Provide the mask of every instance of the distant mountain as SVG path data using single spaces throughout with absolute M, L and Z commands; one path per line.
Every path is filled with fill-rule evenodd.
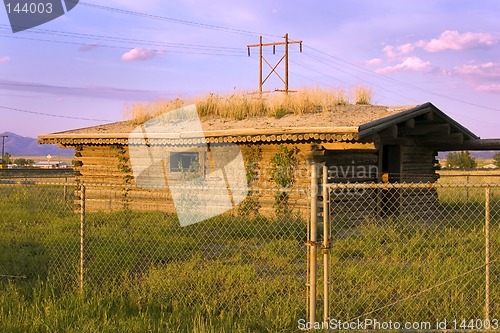
M 9 136 L 5 138 L 5 152 L 13 156 L 44 156 L 49 154 L 53 156 L 74 156 L 74 150 L 65 148 L 66 149 L 60 148 L 55 144 L 51 145 L 39 145 L 36 138 L 24 137 L 10 132 L 6 132 L 1 134 Z M 1 146 L 1 139 L 0 144 Z

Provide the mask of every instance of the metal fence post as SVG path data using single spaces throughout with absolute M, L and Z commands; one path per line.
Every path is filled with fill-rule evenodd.
M 469 202 L 469 174 L 467 174 L 466 177 L 466 201 Z
M 65 179 L 63 191 L 64 201 L 64 203 L 67 203 L 67 176 Z
M 490 320 L 490 259 L 490 188 L 488 185 L 485 189 L 485 320 Z
M 310 266 L 309 271 L 309 321 L 314 326 L 316 310 L 316 253 L 317 231 L 317 202 L 318 188 L 317 167 L 315 163 L 311 163 L 311 205 L 310 228 L 310 237 L 308 241 L 308 245 L 310 248 L 310 255 L 309 262 Z
M 86 216 L 85 205 L 86 202 L 85 195 L 86 190 L 84 185 L 81 185 L 80 209 L 80 252 L 79 275 L 79 283 L 80 291 L 83 295 L 84 281 L 84 253 L 85 247 L 84 249 L 85 235 L 85 220 Z
M 329 206 L 328 183 L 328 169 L 325 165 L 322 168 L 322 187 L 323 209 L 323 247 L 322 251 L 323 255 L 323 271 L 324 275 L 323 279 L 324 297 L 324 314 L 323 319 L 326 324 L 329 320 L 329 287 L 328 289 L 329 281 L 329 250 L 330 246 L 329 231 Z

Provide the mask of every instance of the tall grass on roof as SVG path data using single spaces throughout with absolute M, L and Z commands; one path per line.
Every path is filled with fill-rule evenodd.
M 130 119 L 136 124 L 141 124 L 145 122 L 150 119 L 162 114 L 179 108 L 185 105 L 184 99 L 178 98 L 171 100 L 164 100 L 162 99 L 154 102 L 148 103 L 139 103 L 135 104 L 130 107 L 127 106 L 124 111 L 124 115 L 126 119 Z
M 266 94 L 262 96 L 240 92 L 228 95 L 211 93 L 203 97 L 188 99 L 177 98 L 172 100 L 160 100 L 149 103 L 137 103 L 125 110 L 125 116 L 139 124 L 166 112 L 177 109 L 185 105 L 196 104 L 198 112 L 201 117 L 225 118 L 241 120 L 246 118 L 266 116 L 280 118 L 289 114 L 297 114 L 323 112 L 331 111 L 340 106 L 349 104 L 350 98 L 344 90 L 309 88 L 287 94 L 279 93 Z M 368 88 L 364 88 L 364 92 L 370 92 L 361 99 L 354 95 L 356 104 L 369 104 L 371 100 L 371 93 Z
M 367 105 L 371 104 L 372 97 L 372 93 L 371 89 L 368 88 L 363 86 L 356 86 L 353 92 L 355 104 L 360 105 Z

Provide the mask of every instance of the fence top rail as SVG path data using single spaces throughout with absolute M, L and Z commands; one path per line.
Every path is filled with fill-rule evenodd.
M 419 189 L 456 188 L 475 188 L 500 187 L 500 183 L 457 183 L 432 183 L 427 183 L 361 183 L 331 183 L 326 185 L 331 189 L 336 189 L 340 188 L 345 189 L 390 189 L 394 188 L 411 189 Z
M 491 170 L 468 170 L 464 171 L 458 170 L 440 170 L 436 172 L 436 173 L 444 177 L 467 177 L 465 176 L 474 177 L 484 176 L 495 177 L 500 177 L 500 173 L 499 171 Z
M 49 182 L 41 181 L 27 180 L 19 179 L 15 178 L 17 179 L 0 179 L 0 186 L 17 186 L 21 185 L 26 186 L 75 186 L 79 185 L 76 182 L 68 180 L 67 182 Z
M 466 181 L 458 183 L 430 183 L 432 182 L 424 183 L 330 183 L 326 186 L 330 188 L 365 188 L 424 188 L 460 188 L 464 187 L 475 188 L 496 187 L 500 187 L 500 182 L 484 183 L 471 183 Z M 133 184 L 117 184 L 91 183 L 75 182 L 73 178 L 66 181 L 58 181 L 58 182 L 34 180 L 12 179 L 0 179 L 0 185 L 24 185 L 57 186 L 74 186 L 97 187 L 114 187 L 121 188 L 126 187 L 130 188 L 145 189 L 144 187 Z M 168 188 L 191 188 L 195 189 L 218 188 L 227 188 L 224 186 L 217 186 L 209 184 L 198 185 L 193 184 L 191 185 L 169 185 Z M 166 188 L 166 186 L 162 184 L 156 186 L 148 185 L 146 189 L 157 190 L 161 190 Z M 248 191 L 263 189 L 260 187 L 241 187 L 250 190 Z M 281 189 L 275 186 L 270 186 L 273 188 L 279 189 L 283 191 L 293 191 L 292 188 Z M 236 189 L 240 188 L 232 188 Z
M 32 180 L 27 180 L 11 179 L 7 181 L 0 179 L 0 186 L 8 187 L 19 186 L 68 186 L 79 187 L 83 186 L 88 189 L 103 188 L 124 190 L 122 189 L 126 188 L 131 190 L 135 189 L 140 190 L 154 190 L 179 189 L 202 190 L 219 190 L 228 191 L 228 187 L 224 184 L 196 184 L 174 185 L 170 184 L 167 186 L 162 184 L 156 185 L 149 185 L 145 187 L 134 184 L 90 183 L 80 183 L 72 181 L 64 182 L 51 182 Z M 281 188 L 274 184 L 260 187 L 236 186 L 231 186 L 230 189 L 232 192 L 237 191 L 264 191 L 268 190 L 286 192 L 292 192 L 297 191 L 297 188 Z M 308 186 L 303 186 L 299 189 L 308 189 Z

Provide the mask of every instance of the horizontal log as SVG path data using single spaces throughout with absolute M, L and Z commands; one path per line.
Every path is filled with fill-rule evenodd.
M 423 147 L 413 146 L 411 147 L 402 147 L 402 153 L 405 154 L 428 154 L 426 153 L 432 154 L 434 153 L 434 149 L 433 148 Z
M 398 136 L 398 127 L 397 125 L 393 125 L 388 128 L 383 130 L 384 131 L 379 132 L 379 137 L 380 139 L 391 138 L 397 138 Z
M 466 140 L 459 144 L 449 144 L 445 146 L 443 145 L 436 145 L 436 149 L 442 151 L 447 151 L 470 150 L 500 150 L 500 139 L 478 139 L 476 140 Z
M 407 128 L 413 128 L 415 127 L 415 123 L 416 123 L 414 118 L 410 118 L 412 119 L 409 119 L 404 122 L 404 126 Z
M 451 133 L 451 126 L 447 122 L 443 124 L 425 124 L 419 125 L 413 128 L 407 128 L 402 131 L 402 135 L 414 136 L 431 135 L 429 134 L 438 135 L 447 135 Z
M 335 142 L 331 143 L 322 143 L 321 145 L 322 149 L 331 150 L 335 150 L 333 151 L 340 150 L 340 151 L 347 150 L 358 150 L 363 151 L 368 150 L 368 151 L 372 150 L 376 150 L 375 144 L 373 143 L 362 143 L 356 142 L 352 143 L 346 142 Z
M 416 156 L 404 156 L 401 158 L 401 162 L 404 164 L 411 164 L 415 163 L 426 164 L 434 164 L 435 159 L 434 156 L 426 155 L 420 155 Z
M 432 135 L 421 137 L 418 140 L 420 143 L 434 146 L 451 145 L 461 145 L 463 142 L 464 138 L 463 133 L 451 133 L 453 134 L 443 136 L 437 135 L 436 136 Z

